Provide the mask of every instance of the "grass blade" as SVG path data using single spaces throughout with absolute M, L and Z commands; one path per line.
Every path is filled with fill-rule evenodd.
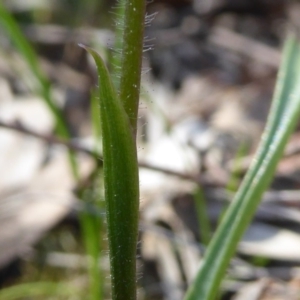
M 101 235 L 102 219 L 98 216 L 92 215 L 88 212 L 81 212 L 80 219 L 81 227 L 83 231 L 83 235 L 86 252 L 88 255 L 88 265 L 89 287 L 89 296 L 85 299 L 95 300 L 99 300 L 103 299 L 103 295 L 104 279 L 99 268 L 99 262 L 101 250 L 100 240 L 102 236 Z
M 194 202 L 196 207 L 197 219 L 199 227 L 199 231 L 201 238 L 201 240 L 204 245 L 208 245 L 209 242 L 211 238 L 211 234 L 212 232 L 206 203 L 206 199 L 203 190 L 199 187 L 197 187 L 193 194 Z
M 51 85 L 47 78 L 41 70 L 37 55 L 23 34 L 18 25 L 14 19 L 9 12 L 5 9 L 4 5 L 0 3 L 0 24 L 5 28 L 8 35 L 17 47 L 19 51 L 23 56 L 40 85 L 38 92 L 44 100 L 54 117 L 56 121 L 56 130 L 59 136 L 65 138 L 69 138 L 69 132 L 66 125 L 63 117 L 59 108 L 55 104 L 52 100 L 51 93 Z M 70 149 L 69 154 L 69 158 L 73 173 L 75 178 L 78 178 L 78 169 L 74 153 Z
M 62 136 L 66 136 L 67 132 L 57 107 L 53 102 L 50 95 L 50 82 L 49 82 L 40 68 L 39 62 L 36 54 L 31 46 L 24 36 L 15 20 L 8 11 L 4 7 L 0 2 L 0 22 L 7 32 L 9 37 L 10 37 L 23 56 L 26 60 L 32 72 L 37 79 L 40 85 L 40 93 L 43 97 L 48 106 L 54 115 L 58 124 L 59 130 Z
M 231 257 L 233 256 L 238 243 L 248 226 L 258 206 L 263 193 L 269 185 L 276 168 L 276 166 L 283 152 L 285 145 L 299 118 L 300 112 L 300 49 L 299 42 L 292 36 L 287 39 L 285 46 L 283 59 L 276 86 L 272 108 L 262 140 L 257 154 L 250 167 L 242 184 L 227 211 L 208 248 L 203 262 L 193 284 L 189 289 L 184 300 L 210 300 L 215 299 L 218 289 Z

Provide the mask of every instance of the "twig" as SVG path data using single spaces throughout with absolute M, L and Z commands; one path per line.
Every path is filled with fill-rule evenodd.
M 0 120 L 0 127 L 13 130 L 25 134 L 38 138 L 49 144 L 56 144 L 63 145 L 72 150 L 78 152 L 82 152 L 86 154 L 91 156 L 95 156 L 98 155 L 98 154 L 88 149 L 83 147 L 72 141 L 68 141 L 64 139 L 59 138 L 55 136 L 51 135 L 42 134 L 25 127 L 22 123 L 18 121 L 10 122 L 5 122 Z
M 25 127 L 22 123 L 18 121 L 10 122 L 5 122 L 0 120 L 0 127 L 7 129 L 16 131 L 20 133 L 26 134 L 39 139 L 49 144 L 53 144 L 62 145 L 74 151 L 83 153 L 87 155 L 92 157 L 97 160 L 98 165 L 102 165 L 102 157 L 95 151 L 86 148 L 73 141 L 62 139 L 55 136 L 54 135 L 42 134 Z M 146 162 L 140 161 L 139 163 L 139 167 L 163 173 L 167 175 L 174 176 L 182 179 L 191 181 L 199 185 L 212 186 L 225 186 L 226 182 L 219 181 L 206 178 L 203 176 L 197 176 L 190 174 L 180 172 L 157 166 L 152 165 Z

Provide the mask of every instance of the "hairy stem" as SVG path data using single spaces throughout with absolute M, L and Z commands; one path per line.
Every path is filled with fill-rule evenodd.
M 119 92 L 122 103 L 129 118 L 133 133 L 136 134 L 138 108 L 139 102 L 140 85 L 143 45 L 144 21 L 146 0 L 127 0 L 125 4 L 125 15 L 124 30 L 122 54 L 120 88 Z

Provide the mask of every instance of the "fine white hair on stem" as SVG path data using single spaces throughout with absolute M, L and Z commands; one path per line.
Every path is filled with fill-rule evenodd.
M 150 14 L 146 13 L 145 18 L 145 27 L 146 27 L 150 26 L 152 21 L 153 21 L 156 16 L 158 12 L 157 12 Z
M 152 68 L 143 67 L 141 71 L 141 74 L 144 75 L 148 73 L 151 69 Z

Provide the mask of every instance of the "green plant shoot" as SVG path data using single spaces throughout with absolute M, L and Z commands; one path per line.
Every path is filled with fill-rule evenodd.
M 93 50 L 83 46 L 93 57 L 97 66 L 99 78 L 100 113 L 102 132 L 104 181 L 109 245 L 111 269 L 112 295 L 112 299 L 117 300 L 132 300 L 136 298 L 136 250 L 138 231 L 138 214 L 139 202 L 138 169 L 135 139 L 131 129 L 129 119 L 117 94 L 107 69 L 101 57 Z

